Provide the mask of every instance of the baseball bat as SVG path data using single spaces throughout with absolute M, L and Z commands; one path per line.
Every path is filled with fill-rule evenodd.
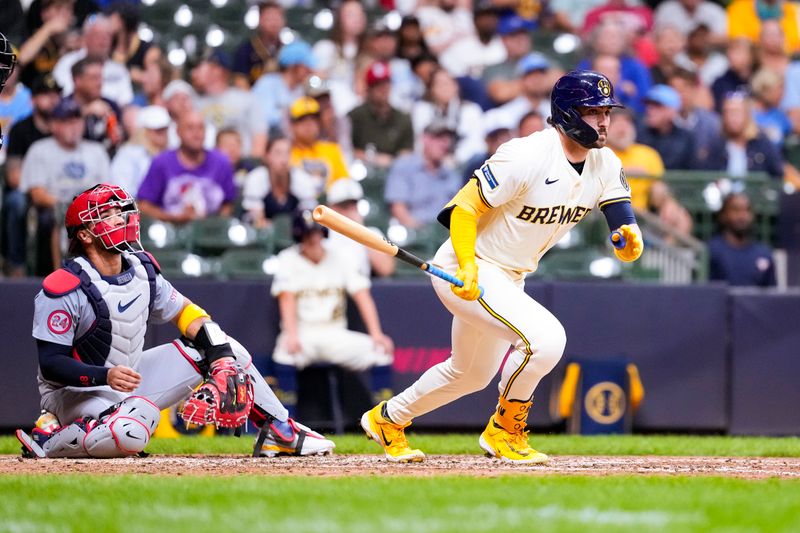
M 609 238 L 612 245 L 613 246 L 618 249 L 624 249 L 627 243 L 623 235 L 619 230 L 616 230 L 611 233 Z
M 363 226 L 323 205 L 319 205 L 313 211 L 313 218 L 316 222 L 361 244 L 370 248 L 397 258 L 422 270 L 432 275 L 440 278 L 458 287 L 463 287 L 463 283 L 460 279 L 421 259 Z M 483 287 L 479 287 L 481 298 L 484 293 Z

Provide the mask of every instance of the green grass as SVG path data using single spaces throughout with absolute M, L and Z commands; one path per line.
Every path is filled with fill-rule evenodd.
M 782 438 L 707 436 L 659 435 L 602 436 L 590 437 L 563 435 L 532 435 L 531 441 L 534 446 L 544 452 L 559 455 L 683 455 L 800 457 L 800 438 L 792 437 Z M 154 454 L 249 454 L 252 448 L 253 437 L 246 436 L 241 438 L 227 437 L 205 438 L 194 437 L 154 440 L 146 450 Z M 478 433 L 435 435 L 408 433 L 411 444 L 430 454 L 481 454 L 477 444 Z M 379 453 L 379 446 L 366 440 L 363 435 L 350 434 L 332 437 L 337 445 L 336 452 L 346 454 Z M 0 454 L 19 454 L 19 444 L 13 436 L 0 437 Z
M 0 476 L 0 531 L 156 531 L 183 532 L 260 531 L 368 533 L 566 531 L 797 531 L 800 527 L 800 481 L 753 481 L 715 478 L 591 477 L 521 477 L 476 478 L 449 476 L 428 478 L 397 477 L 315 478 L 206 477 L 70 476 Z

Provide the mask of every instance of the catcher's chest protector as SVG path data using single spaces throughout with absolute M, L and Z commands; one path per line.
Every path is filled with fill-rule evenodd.
M 124 365 L 136 369 L 142 350 L 149 316 L 155 299 L 156 269 L 146 254 L 123 254 L 131 267 L 119 275 L 104 278 L 83 256 L 65 262 L 65 268 L 80 278 L 81 282 L 79 287 L 86 296 L 96 316 L 94 324 L 74 344 L 75 351 L 82 361 L 102 367 L 107 361 L 115 365 Z

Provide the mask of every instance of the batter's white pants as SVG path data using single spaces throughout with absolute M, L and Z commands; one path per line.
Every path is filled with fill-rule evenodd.
M 287 352 L 285 348 L 285 335 L 281 332 L 276 341 L 276 348 L 273 355 L 274 362 L 302 369 L 312 364 L 325 363 L 336 365 L 352 371 L 362 371 L 375 366 L 391 365 L 393 361 L 393 356 L 376 347 L 371 337 L 364 333 L 347 330 L 345 326 L 335 325 L 318 325 L 306 327 L 301 325 L 298 329 L 298 336 L 301 346 L 301 352 L 293 354 Z
M 194 348 L 184 345 L 179 339 L 171 343 L 160 345 L 143 352 L 136 370 L 141 376 L 141 385 L 131 393 L 117 392 L 108 386 L 90 387 L 66 387 L 47 392 L 42 397 L 40 407 L 56 415 L 62 426 L 85 416 L 96 418 L 109 407 L 132 395 L 145 397 L 154 403 L 160 410 L 167 408 L 188 397 L 194 388 L 201 383 L 203 378 L 197 365 L 203 358 Z M 282 421 L 287 419 L 288 413 L 252 363 L 250 355 L 240 343 L 229 337 L 237 360 L 253 380 L 256 408 Z
M 462 396 L 485 388 L 497 373 L 510 346 L 514 348 L 505 363 L 499 385 L 499 393 L 503 398 L 528 401 L 541 379 L 553 369 L 562 356 L 566 342 L 565 329 L 550 312 L 524 292 L 524 278 L 477 258 L 479 284 L 484 288 L 484 296 L 476 301 L 465 301 L 453 293 L 448 282 L 435 277 L 431 278 L 435 291 L 444 305 L 454 316 L 452 324 L 452 353 L 449 359 L 427 370 L 414 384 L 388 402 L 387 408 L 389 416 L 395 423 L 404 424 Z M 440 248 L 432 262 L 449 272 L 455 272 L 459 266 L 451 244 L 448 239 Z

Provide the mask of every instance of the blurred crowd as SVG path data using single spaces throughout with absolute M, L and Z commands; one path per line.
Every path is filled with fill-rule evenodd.
M 211 48 L 183 65 L 171 64 L 162 43 L 145 41 L 140 32 L 141 7 L 137 0 L 4 0 L 0 9 L 0 29 L 15 45 L 19 65 L 0 96 L 0 125 L 5 136 L 2 223 L 3 268 L 6 276 L 47 275 L 64 254 L 63 209 L 75 194 L 100 181 L 122 185 L 136 196 L 144 216 L 178 225 L 209 216 L 235 216 L 259 229 L 269 226 L 274 217 L 322 202 L 336 181 L 347 180 L 337 189 L 339 207 L 357 220 L 365 214 L 357 207 L 365 192 L 356 182 L 371 172 L 386 177 L 378 199 L 392 218 L 410 230 L 433 224 L 439 210 L 498 146 L 512 137 L 528 135 L 549 127 L 549 91 L 557 78 L 571 68 L 590 68 L 608 75 L 626 108 L 614 112 L 608 141 L 630 178 L 635 209 L 653 213 L 677 231 L 691 235 L 693 219 L 658 178 L 670 170 L 709 170 L 735 178 L 758 172 L 800 187 L 800 60 L 800 6 L 782 0 L 731 0 L 726 6 L 706 0 L 671 0 L 644 3 L 633 0 L 378 0 L 369 3 L 371 17 L 360 0 L 329 2 L 334 22 L 326 37 L 311 43 L 301 32 L 287 32 L 286 11 L 309 1 L 259 1 L 257 27 L 229 47 Z M 535 50 L 536 36 L 546 32 L 563 36 L 557 46 Z M 394 270 L 378 261 L 371 266 L 373 275 L 388 275 Z

